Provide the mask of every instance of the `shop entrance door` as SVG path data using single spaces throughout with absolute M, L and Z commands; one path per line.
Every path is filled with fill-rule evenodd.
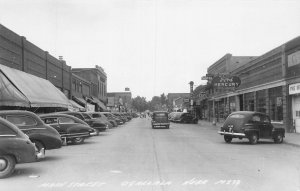
M 293 120 L 295 124 L 295 127 L 296 133 L 300 133 L 300 96 L 294 96 L 292 100 L 292 106 Z

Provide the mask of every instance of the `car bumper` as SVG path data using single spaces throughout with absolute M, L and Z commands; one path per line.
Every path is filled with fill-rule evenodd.
M 245 137 L 247 136 L 243 133 L 237 133 L 231 132 L 219 131 L 217 132 L 221 135 L 228 135 L 234 137 Z
M 159 127 L 165 127 L 171 125 L 168 123 L 153 123 L 152 126 Z

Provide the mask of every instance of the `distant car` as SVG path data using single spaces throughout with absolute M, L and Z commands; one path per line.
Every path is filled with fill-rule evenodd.
M 29 140 L 28 136 L 23 133 L 20 129 L 13 124 L 4 119 L 0 118 L 0 178 L 5 178 L 9 176 L 14 172 L 15 166 L 18 163 L 24 163 L 35 162 L 37 159 L 45 157 L 41 154 L 38 154 L 34 144 Z
M 87 114 L 88 114 L 93 118 L 99 119 L 106 123 L 110 123 L 113 127 L 117 127 L 118 125 L 116 121 L 114 119 L 106 117 L 103 113 L 99 112 L 87 112 Z
M 46 124 L 48 124 L 57 130 L 60 134 L 63 140 L 67 143 L 67 142 L 71 142 L 74 144 L 79 144 L 83 143 L 85 139 L 91 136 L 96 134 L 94 129 L 89 126 L 88 124 L 81 120 L 73 116 L 65 114 L 50 113 L 48 114 L 43 114 L 39 116 Z
M 162 127 L 169 129 L 170 125 L 170 123 L 168 117 L 168 113 L 163 111 L 155 111 L 157 112 L 153 112 L 151 124 L 153 129 L 158 127 L 160 128 L 164 128 Z
M 38 152 L 45 152 L 45 150 L 56 149 L 61 148 L 62 144 L 62 142 L 60 134 L 52 127 L 44 123 L 35 113 L 27 111 L 19 110 L 3 110 L 1 111 L 0 112 L 0 117 L 1 117 L 7 120 L 15 125 L 27 135 L 31 141 L 31 142 L 35 143 L 36 146 L 38 150 Z
M 105 115 L 108 119 L 111 119 L 116 121 L 118 125 L 120 125 L 124 124 L 122 120 L 116 116 L 109 112 L 99 112 Z
M 183 123 L 192 123 L 197 124 L 198 122 L 198 118 L 193 115 L 189 113 L 183 112 L 177 112 L 179 113 L 175 113 L 174 116 L 173 120 L 174 122 Z
M 240 139 L 247 138 L 251 144 L 255 144 L 261 139 L 273 139 L 275 143 L 282 143 L 285 136 L 285 128 L 280 128 L 274 127 L 271 123 L 269 116 L 263 113 L 250 111 L 237 111 L 239 112 L 234 112 L 229 115 L 218 133 L 221 135 L 224 135 L 225 142 L 230 143 L 234 137 Z
M 98 135 L 100 131 L 106 131 L 104 130 L 108 129 L 108 125 L 104 123 L 99 120 L 95 119 L 92 119 L 88 114 L 81 112 L 65 111 L 61 111 L 63 112 L 59 112 L 57 113 L 61 113 L 74 116 L 81 120 L 85 122 L 91 127 L 96 130 L 96 132 Z
M 128 119 L 124 116 L 120 114 L 122 113 L 116 112 L 112 112 L 112 114 L 116 116 L 123 121 L 123 123 L 129 122 L 128 121 Z

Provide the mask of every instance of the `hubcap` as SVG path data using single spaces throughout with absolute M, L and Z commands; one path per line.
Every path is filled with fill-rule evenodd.
M 7 165 L 7 161 L 6 160 L 1 158 L 0 161 L 0 171 L 4 170 L 5 169 Z

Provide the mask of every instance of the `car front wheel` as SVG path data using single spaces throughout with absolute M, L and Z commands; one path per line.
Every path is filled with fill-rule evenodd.
M 278 133 L 274 138 L 274 142 L 277 143 L 282 143 L 283 141 L 283 134 L 282 133 Z
M 228 136 L 224 136 L 224 139 L 226 143 L 231 143 L 232 139 L 232 137 Z
M 5 178 L 11 175 L 13 172 L 15 168 L 16 161 L 15 160 L 12 156 L 6 155 L 2 156 L 0 156 L 0 178 Z
M 78 138 L 74 138 L 72 141 L 73 144 L 77 145 L 78 144 L 82 144 L 83 143 L 85 139 L 82 137 L 76 137 Z
M 257 133 L 253 133 L 249 136 L 249 140 L 250 144 L 257 144 L 258 140 L 258 136 Z

